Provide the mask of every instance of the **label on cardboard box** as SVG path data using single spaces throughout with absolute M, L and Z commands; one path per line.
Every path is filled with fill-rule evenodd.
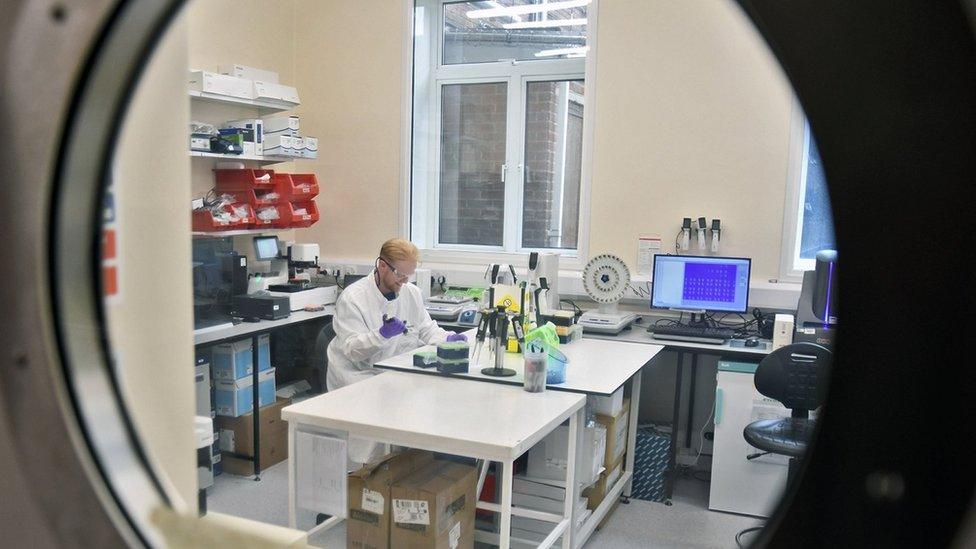
M 385 499 L 381 493 L 377 491 L 364 488 L 362 492 L 362 500 L 361 505 L 362 509 L 380 515 L 384 514 L 384 507 Z
M 415 524 L 430 525 L 430 515 L 427 501 L 421 500 L 411 500 L 393 499 L 393 513 L 395 522 L 403 524 Z
M 460 540 L 461 530 L 461 523 L 457 522 L 451 529 L 449 535 L 449 544 L 451 549 L 455 549 L 458 545 Z

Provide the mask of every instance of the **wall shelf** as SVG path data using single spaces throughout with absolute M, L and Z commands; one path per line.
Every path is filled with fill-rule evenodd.
M 244 229 L 242 230 L 218 231 L 194 231 L 191 233 L 194 238 L 221 238 L 237 236 L 270 234 L 294 229 Z
M 263 114 L 287 111 L 296 108 L 298 104 L 288 102 L 265 99 L 246 99 L 194 90 L 190 90 L 189 95 L 193 100 L 239 106 L 251 107 L 260 109 Z
M 253 161 L 265 164 L 269 164 L 287 162 L 298 160 L 303 160 L 306 158 L 298 157 L 275 157 L 239 154 L 241 155 L 213 153 L 198 151 L 189 151 L 190 156 L 196 158 L 214 158 L 224 160 Z

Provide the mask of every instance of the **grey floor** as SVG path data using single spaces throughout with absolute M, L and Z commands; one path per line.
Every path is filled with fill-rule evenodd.
M 706 482 L 688 477 L 678 479 L 672 505 L 634 500 L 629 504 L 619 506 L 603 529 L 594 533 L 585 547 L 589 549 L 612 549 L 654 547 L 688 549 L 692 548 L 727 549 L 736 547 L 734 538 L 737 532 L 751 526 L 761 525 L 762 521 L 756 518 L 707 510 L 709 484 Z M 272 524 L 288 526 L 287 460 L 264 471 L 258 483 L 250 477 L 242 477 L 226 474 L 216 477 L 214 486 L 208 490 L 208 509 Z M 344 548 L 344 528 L 340 526 L 310 539 L 310 543 L 321 547 Z M 314 526 L 314 513 L 300 512 L 298 518 L 298 527 L 307 530 Z M 750 539 L 750 534 L 743 537 L 744 543 Z

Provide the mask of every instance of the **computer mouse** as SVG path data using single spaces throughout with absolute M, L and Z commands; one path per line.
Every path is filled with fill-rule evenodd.
M 759 338 L 754 336 L 747 338 L 743 344 L 747 347 L 755 347 L 759 345 Z

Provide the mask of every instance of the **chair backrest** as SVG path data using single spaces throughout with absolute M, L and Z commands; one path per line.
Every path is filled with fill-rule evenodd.
M 825 400 L 827 389 L 827 380 L 832 359 L 831 351 L 818 344 L 804 342 L 792 344 L 779 348 L 762 359 L 758 366 L 754 377 L 757 390 L 765 396 L 778 400 L 785 406 L 794 411 L 794 416 L 806 417 L 808 411 L 818 408 Z
M 326 392 L 326 375 L 328 363 L 328 357 L 327 350 L 330 343 L 336 336 L 331 319 L 323 325 L 318 334 L 314 345 L 313 358 L 313 363 L 318 370 L 322 391 Z

